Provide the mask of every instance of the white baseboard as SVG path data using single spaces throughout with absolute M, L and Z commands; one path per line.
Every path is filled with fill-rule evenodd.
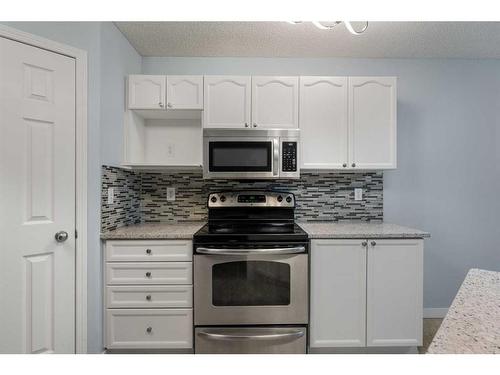
M 423 311 L 423 318 L 443 318 L 446 316 L 448 309 L 449 308 L 424 308 Z

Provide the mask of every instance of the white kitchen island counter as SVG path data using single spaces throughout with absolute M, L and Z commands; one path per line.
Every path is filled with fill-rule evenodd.
M 500 272 L 489 271 L 478 269 L 471 269 L 468 273 L 453 302 L 445 318 L 428 349 L 428 353 L 437 354 L 500 354 Z
M 335 222 L 301 222 L 297 223 L 308 233 L 310 239 L 353 239 L 384 238 L 424 238 L 431 237 L 429 233 L 423 231 L 394 224 L 378 222 L 380 223 L 360 222 L 355 221 L 347 222 Z

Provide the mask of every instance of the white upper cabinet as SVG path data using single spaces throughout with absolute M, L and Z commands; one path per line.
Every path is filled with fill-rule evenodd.
M 182 75 L 178 76 L 174 75 L 169 75 L 166 82 L 167 88 L 167 109 L 186 109 L 199 110 L 203 109 L 203 76 Z
M 204 119 L 203 126 L 210 128 L 242 128 L 249 127 L 251 123 L 251 76 L 204 76 Z
M 363 240 L 359 239 L 325 240 L 311 240 L 311 283 L 310 316 L 310 346 L 314 348 L 327 347 L 365 347 L 366 321 L 366 247 L 362 245 Z
M 367 275 L 367 346 L 417 346 L 422 344 L 422 324 L 423 252 L 423 240 L 396 239 L 390 240 L 368 240 Z
M 301 133 L 301 151 L 302 168 L 317 169 L 342 169 L 348 167 L 348 77 L 326 77 L 312 76 L 310 77 L 300 77 L 300 118 L 299 125 Z
M 128 109 L 165 109 L 166 84 L 166 76 L 162 75 L 128 75 Z
M 252 78 L 252 127 L 261 128 L 298 128 L 298 124 L 299 84 L 298 77 L 259 76 L 252 77 Z
M 351 167 L 358 169 L 387 169 L 396 168 L 396 146 L 397 102 L 396 77 L 349 77 L 349 150 Z

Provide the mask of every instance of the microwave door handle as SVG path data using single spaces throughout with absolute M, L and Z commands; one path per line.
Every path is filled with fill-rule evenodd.
M 258 255 L 267 254 L 275 254 L 273 255 L 282 254 L 291 254 L 304 253 L 306 249 L 304 246 L 299 246 L 295 247 L 277 248 L 255 249 L 246 249 L 214 248 L 198 247 L 196 250 L 198 253 L 210 255 L 250 255 L 254 254 Z
M 212 340 L 235 341 L 241 341 L 258 340 L 262 341 L 269 340 L 276 340 L 288 338 L 299 338 L 305 335 L 303 330 L 294 330 L 289 332 L 268 334 L 226 334 L 224 330 L 219 330 L 217 331 L 206 332 L 202 331 L 197 333 L 198 336 L 202 336 Z
M 273 141 L 273 176 L 278 176 L 279 174 L 279 158 L 280 154 L 279 145 L 279 140 L 276 138 L 274 138 Z

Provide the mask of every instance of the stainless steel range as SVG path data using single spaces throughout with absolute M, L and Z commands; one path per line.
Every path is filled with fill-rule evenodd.
M 270 191 L 214 192 L 208 196 L 209 222 L 194 235 L 194 297 L 195 353 L 305 353 L 307 340 L 308 304 L 308 236 L 294 221 L 295 196 L 291 193 Z

